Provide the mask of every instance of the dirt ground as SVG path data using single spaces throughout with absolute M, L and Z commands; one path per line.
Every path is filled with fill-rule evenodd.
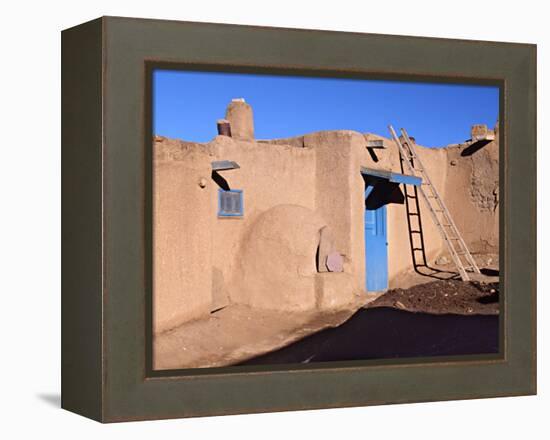
M 483 273 L 475 281 L 465 282 L 447 277 L 457 278 L 450 264 L 436 266 L 436 275 L 423 275 L 416 272 L 405 273 L 398 281 L 401 288 L 394 288 L 384 294 L 374 293 L 358 296 L 356 300 L 342 310 L 330 312 L 291 313 L 257 309 L 232 304 L 212 314 L 208 318 L 189 322 L 154 337 L 154 368 L 159 370 L 189 368 L 214 367 L 234 365 L 279 349 L 328 328 L 340 327 L 361 308 L 373 308 L 388 307 L 413 312 L 422 312 L 437 315 L 447 314 L 468 315 L 499 315 L 498 257 L 486 261 L 479 261 Z M 435 276 L 443 278 L 434 281 Z
M 378 295 L 361 295 L 352 303 L 348 304 L 345 308 L 335 311 L 286 312 L 256 309 L 240 305 L 231 305 L 211 314 L 208 318 L 189 322 L 154 337 L 154 368 L 158 370 L 190 368 L 218 367 L 235 364 L 268 352 L 279 349 L 307 336 L 327 328 L 340 326 L 369 301 L 373 300 Z
M 365 306 L 366 308 L 389 307 L 415 312 L 421 312 L 433 314 L 453 314 L 470 315 L 474 314 L 491 315 L 499 315 L 499 282 L 486 283 L 475 281 L 466 282 L 458 280 L 439 280 L 413 286 L 407 289 L 396 288 L 388 291 L 377 299 Z

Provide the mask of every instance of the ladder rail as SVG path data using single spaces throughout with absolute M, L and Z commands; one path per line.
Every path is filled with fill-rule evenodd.
M 459 249 L 464 251 L 468 250 L 463 240 L 462 236 L 458 233 L 458 229 L 446 207 L 442 201 L 439 195 L 434 191 L 435 195 L 431 196 L 427 194 L 427 198 L 436 200 L 439 210 L 435 212 L 443 212 L 443 219 L 449 223 L 441 223 L 441 227 L 446 228 L 450 228 L 451 230 L 456 236 L 452 237 L 448 237 L 450 241 L 458 241 Z M 427 174 L 423 174 L 423 178 L 427 178 Z M 435 188 L 432 183 L 429 188 Z
M 408 153 L 392 126 L 390 124 L 389 129 L 410 174 L 415 176 L 418 170 L 422 175 L 424 183 L 419 186 L 420 191 L 426 202 L 433 220 L 448 248 L 461 277 L 465 281 L 469 280 L 468 274 L 451 238 L 437 215 L 436 211 L 432 205 L 429 199 L 436 199 L 439 210 L 443 215 L 444 219 L 451 228 L 459 243 L 461 254 L 466 255 L 466 259 L 468 264 L 467 268 L 474 268 L 475 272 L 479 273 L 477 266 L 463 240 L 437 190 L 432 183 L 421 160 L 416 153 L 408 135 L 404 129 L 400 130 L 407 144 Z M 431 188 L 434 197 L 428 197 L 424 189 L 425 184 Z M 417 160 L 419 168 L 415 168 L 410 161 Z
M 426 200 L 430 213 L 435 224 L 450 251 L 451 257 L 457 268 L 462 279 L 468 282 L 469 277 L 463 267 L 462 263 L 455 254 L 456 254 L 447 234 L 445 230 L 440 226 L 440 222 L 436 214 L 428 200 L 426 199 L 426 195 L 421 184 L 420 187 L 420 191 L 422 195 Z M 411 175 L 416 175 L 414 169 L 410 163 L 410 159 L 413 158 L 411 152 L 411 158 L 406 152 L 395 132 L 392 126 L 390 126 L 390 131 L 400 151 L 404 158 Z M 431 182 L 429 182 L 430 186 Z
M 437 216 L 435 211 L 427 200 L 427 203 L 430 213 L 435 224 L 445 242 L 445 243 L 449 250 L 454 263 L 458 270 L 461 277 L 464 281 L 469 281 L 469 277 L 459 256 L 447 232 L 442 225 L 440 220 Z M 420 188 L 420 191 L 426 200 L 426 195 L 423 188 Z
M 392 126 L 389 126 L 390 130 L 393 137 L 399 148 L 401 154 L 405 157 L 405 161 L 411 175 L 416 175 L 414 169 L 410 163 L 409 155 L 407 155 L 405 149 L 396 134 Z M 433 217 L 433 219 L 437 226 L 442 226 L 439 219 L 437 218 L 436 214 L 428 200 L 423 187 L 421 184 L 419 188 L 426 201 L 428 206 Z M 443 228 L 439 228 L 445 240 L 450 243 L 450 239 L 447 233 Z M 428 176 L 424 174 L 424 180 L 433 188 L 431 181 Z M 411 154 L 411 157 L 419 161 L 420 166 L 423 167 L 422 163 L 415 154 Z M 438 194 L 436 191 L 436 197 Z
M 475 272 L 479 274 L 480 271 L 456 225 L 437 189 L 431 182 L 422 161 L 416 152 L 408 134 L 402 127 L 401 132 L 414 157 L 418 162 L 427 180 L 429 181 L 431 189 L 436 197 L 438 203 L 444 212 L 444 214 L 457 238 L 461 248 L 465 253 L 466 260 L 471 265 Z
M 425 181 L 429 184 L 430 188 L 434 195 L 434 197 L 426 197 L 434 199 L 443 213 L 445 218 L 449 223 L 449 224 L 454 231 L 458 232 L 456 225 L 453 220 L 437 189 L 433 184 L 420 157 L 417 155 L 411 140 L 405 130 L 401 128 L 401 132 L 410 151 L 411 151 L 411 155 L 419 164 L 423 179 Z M 466 248 L 465 243 L 464 244 L 462 238 L 459 233 L 457 235 L 460 241 L 461 247 Z M 443 224 L 440 226 L 445 227 Z

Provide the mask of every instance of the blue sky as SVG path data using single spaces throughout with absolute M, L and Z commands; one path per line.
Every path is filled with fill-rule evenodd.
M 153 134 L 199 142 L 207 142 L 216 135 L 216 120 L 224 117 L 227 104 L 234 98 L 243 98 L 253 107 L 256 139 L 288 137 L 323 130 L 347 129 L 375 133 L 389 137 L 387 125 L 392 124 L 397 129 L 403 127 L 423 146 L 441 146 L 466 140 L 472 124 L 486 124 L 492 129 L 498 117 L 499 95 L 498 87 L 411 82 L 250 74 L 164 70 L 157 69 L 153 73 Z

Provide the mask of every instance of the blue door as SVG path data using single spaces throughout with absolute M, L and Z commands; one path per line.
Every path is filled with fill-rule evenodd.
M 365 209 L 364 221 L 365 243 L 366 277 L 366 291 L 382 291 L 388 289 L 388 268 L 387 245 L 386 208 L 386 204 L 375 210 Z M 367 199 L 373 189 L 373 186 L 367 186 L 365 193 L 365 199 Z

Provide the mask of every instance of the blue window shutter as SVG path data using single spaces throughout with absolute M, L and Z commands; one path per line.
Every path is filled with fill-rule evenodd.
M 227 190 L 219 189 L 218 198 L 219 196 L 218 211 L 218 215 L 221 217 L 239 217 L 243 216 L 244 205 L 243 202 L 243 190 Z

